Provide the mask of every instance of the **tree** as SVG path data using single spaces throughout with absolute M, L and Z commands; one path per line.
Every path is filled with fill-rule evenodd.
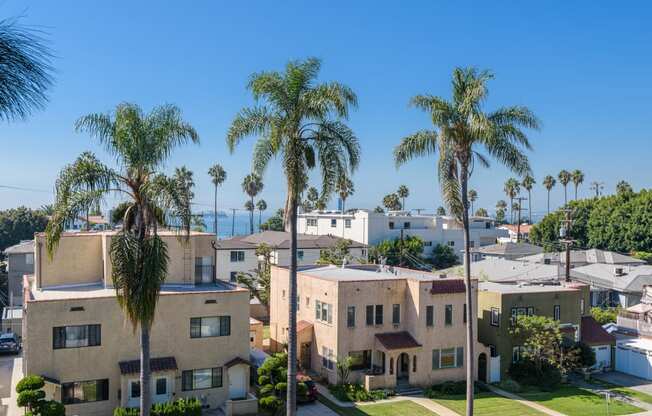
M 496 218 L 497 222 L 502 223 L 505 221 L 505 211 L 507 207 L 507 203 L 503 200 L 499 200 L 496 204 Z
M 211 177 L 211 181 L 214 186 L 214 223 L 213 230 L 216 240 L 218 237 L 218 197 L 218 188 L 223 184 L 227 177 L 227 174 L 223 167 L 219 164 L 214 164 L 208 171 L 208 175 Z
M 260 259 L 256 269 L 250 272 L 242 273 L 237 273 L 236 278 L 237 282 L 242 285 L 250 291 L 250 297 L 258 299 L 262 305 L 269 310 L 271 279 L 271 269 L 273 250 L 269 245 L 262 243 L 257 246 L 255 252 L 256 256 Z
M 518 316 L 509 330 L 514 339 L 515 344 L 523 346 L 522 356 L 534 362 L 537 373 L 543 374 L 543 366 L 546 362 L 554 366 L 559 366 L 559 360 L 558 352 L 562 341 L 562 337 L 559 326 L 559 322 L 549 317 L 533 315 L 534 316 Z
M 315 204 L 315 208 L 319 211 L 323 211 L 326 210 L 327 205 L 327 201 L 326 198 L 322 197 L 320 197 Z
M 558 175 L 558 179 L 561 185 L 563 186 L 564 190 L 564 205 L 568 205 L 567 192 L 567 186 L 568 184 L 571 180 L 571 173 L 566 170 L 561 170 Z
M 265 200 L 261 199 L 257 201 L 256 206 L 259 211 L 259 231 L 261 230 L 262 222 L 262 214 L 267 208 L 267 204 Z
M 251 200 L 247 200 L 246 202 L 245 200 L 244 206 L 245 210 L 249 212 L 250 216 L 250 220 L 253 220 L 253 213 L 255 210 L 255 205 Z M 251 233 L 253 234 L 253 230 Z
M 347 198 L 355 192 L 354 184 L 348 177 L 342 176 L 338 181 L 336 186 L 336 190 L 339 196 L 342 201 L 342 215 L 346 212 L 345 206 Z
M 384 213 L 384 211 L 383 207 L 380 206 L 376 206 L 378 207 L 374 208 L 374 212 L 377 213 Z
M 446 269 L 451 267 L 459 263 L 459 259 L 453 248 L 447 245 L 438 244 L 434 247 L 432 256 L 430 261 L 433 265 L 435 269 Z
M 0 211 L 0 253 L 3 253 L 5 249 L 20 242 L 22 240 L 33 239 L 35 233 L 45 230 L 48 220 L 47 216 L 40 210 L 33 210 L 29 208 L 22 206 L 21 207 Z
M 554 177 L 550 175 L 548 175 L 543 179 L 543 184 L 547 191 L 547 212 L 549 215 L 550 211 L 550 193 L 552 188 L 556 185 L 556 181 Z
M 530 175 L 526 175 L 523 179 L 521 184 L 523 187 L 528 193 L 528 212 L 529 224 L 532 224 L 532 211 L 531 200 L 532 202 L 531 192 L 533 185 L 537 183 L 536 182 L 534 178 Z
M 350 250 L 351 241 L 347 239 L 340 239 L 334 246 L 320 251 L 320 256 L 318 260 L 317 259 L 317 264 L 329 264 L 341 266 L 345 260 L 350 261 L 349 248 Z
M 403 238 L 399 238 L 392 240 L 384 240 L 369 249 L 369 254 L 370 260 L 380 263 L 381 257 L 385 259 L 387 265 L 406 267 L 421 268 L 424 264 L 422 257 L 424 242 L 419 236 L 408 236 Z
M 330 195 L 340 177 L 346 176 L 358 166 L 360 149 L 357 137 L 343 121 L 347 119 L 350 107 L 357 106 L 357 97 L 351 89 L 337 82 L 316 83 L 321 64 L 318 59 L 310 58 L 304 61 L 292 61 L 287 64 L 284 72 L 263 72 L 252 75 L 248 85 L 254 97 L 261 105 L 241 110 L 232 123 L 227 136 L 227 143 L 231 151 L 246 136 L 256 135 L 260 137 L 255 146 L 253 158 L 253 171 L 261 174 L 274 156 L 279 156 L 287 183 L 287 192 L 284 216 L 286 229 L 290 232 L 289 293 L 288 299 L 289 305 L 287 394 L 287 416 L 296 414 L 296 399 L 297 339 L 296 326 L 297 306 L 296 302 L 297 286 L 297 211 L 298 199 L 306 184 L 308 172 L 317 166 L 321 168 L 322 198 Z
M 392 193 L 385 196 L 382 201 L 384 207 L 389 211 L 400 211 L 402 208 L 402 206 L 398 196 L 396 193 Z
M 581 170 L 577 169 L 576 169 L 571 172 L 571 179 L 574 185 L 574 199 L 578 199 L 578 190 L 579 186 L 583 183 L 584 179 L 584 174 Z
M 594 181 L 590 183 L 590 187 L 589 189 L 595 192 L 595 196 L 596 198 L 600 197 L 601 194 L 604 188 L 604 183 L 602 182 Z
M 132 204 L 122 229 L 112 239 L 109 251 L 112 265 L 112 275 L 118 302 L 135 330 L 140 329 L 141 386 L 150 386 L 150 332 L 154 319 L 159 291 L 167 273 L 168 260 L 167 245 L 159 236 L 156 211 L 160 209 L 175 223 L 180 225 L 186 243 L 191 221 L 189 190 L 183 188 L 187 183 L 157 172 L 176 147 L 189 142 L 198 143 L 199 136 L 193 127 L 182 119 L 181 111 L 177 107 L 169 105 L 156 107 L 146 115 L 137 105 L 125 103 L 118 105 L 112 114 L 89 114 L 77 120 L 75 127 L 78 132 L 86 132 L 99 141 L 116 160 L 119 171 L 98 162 L 79 173 L 71 165 L 62 170 L 56 183 L 56 200 L 52 217 L 46 229 L 46 247 L 50 257 L 54 254 L 67 220 L 71 219 L 92 202 L 101 200 L 109 193 L 127 196 Z M 150 388 L 142 388 L 139 414 L 146 416 L 150 414 L 151 398 Z M 96 175 L 99 179 L 97 188 L 91 191 L 86 188 L 86 173 Z
M 615 308 L 609 307 L 605 308 L 601 307 L 592 307 L 590 311 L 591 315 L 595 320 L 598 324 L 603 325 L 610 323 L 616 323 L 618 314 L 621 308 Z
M 514 204 L 513 200 L 517 197 L 520 192 L 520 184 L 518 180 L 514 178 L 509 178 L 505 183 L 504 187 L 504 191 L 507 196 L 510 200 L 510 223 L 514 224 Z
M 254 210 L 255 208 L 254 199 L 262 190 L 264 186 L 262 181 L 261 176 L 256 173 L 246 175 L 242 183 L 242 188 L 245 193 L 250 197 L 250 201 L 248 203 L 245 207 L 250 213 L 250 234 L 254 234 Z
M 263 223 L 260 227 L 260 231 L 284 231 L 285 227 L 284 226 L 284 214 L 283 209 L 278 209 L 275 214 L 268 218 L 267 221 Z
M 405 138 L 394 151 L 395 162 L 400 165 L 415 157 L 429 155 L 439 151 L 437 170 L 444 200 L 452 214 L 462 221 L 464 232 L 464 255 L 467 316 L 474 316 L 471 289 L 468 181 L 476 162 L 485 167 L 489 166 L 489 159 L 479 152 L 480 148 L 520 176 L 530 172 L 529 162 L 521 148 L 530 149 L 529 140 L 521 127 L 538 128 L 539 124 L 534 115 L 525 107 L 516 106 L 500 108 L 492 113 L 482 112 L 482 105 L 487 96 L 487 82 L 494 77 L 487 71 L 478 71 L 473 68 L 456 68 L 453 73 L 452 91 L 452 101 L 430 95 L 415 96 L 412 100 L 412 104 L 428 113 L 437 131 L 423 130 Z M 474 362 L 473 319 L 467 319 L 466 347 L 467 415 L 473 415 Z
M 396 193 L 397 195 L 401 200 L 402 209 L 405 209 L 405 200 L 409 195 L 409 188 L 405 185 L 400 185 Z
M 439 206 L 436 211 L 436 215 L 439 216 L 446 216 L 446 211 L 444 207 L 443 206 Z
M 6 121 L 25 118 L 34 111 L 43 108 L 48 99 L 46 93 L 53 83 L 52 76 L 53 69 L 50 65 L 51 52 L 38 32 L 26 28 L 18 24 L 16 19 L 2 19 L 0 23 L 0 54 L 1 58 L 0 73 L 0 121 Z
M 317 207 L 315 206 L 320 199 L 318 190 L 314 187 L 309 187 L 307 190 L 306 199 L 302 202 L 303 208 L 305 212 L 310 212 Z
M 471 209 L 470 207 L 472 214 L 474 211 L 474 203 L 477 199 L 478 196 L 477 191 L 476 191 L 472 189 L 468 191 L 468 198 L 470 203 Z
M 565 216 L 564 211 L 558 210 L 547 215 L 530 229 L 529 239 L 532 244 L 543 246 L 545 251 L 557 251 L 562 249 L 559 239 L 559 227 Z M 584 200 L 570 201 L 567 207 L 573 211 L 573 222 L 570 228 L 569 233 L 570 238 L 575 240 L 575 247 L 588 247 L 588 230 L 587 226 L 590 213 L 595 203 L 589 199 L 582 199 Z
M 629 183 L 623 180 L 622 180 L 617 183 L 616 188 L 616 193 L 620 195 L 628 194 L 632 194 L 633 193 L 633 189 Z
M 478 217 L 487 217 L 489 216 L 488 211 L 484 208 L 479 208 L 475 213 L 474 215 Z
M 65 408 L 62 403 L 52 400 L 45 400 L 46 393 L 42 390 L 45 384 L 42 376 L 28 375 L 19 381 L 16 386 L 16 392 L 18 393 L 17 402 L 17 406 L 26 408 L 25 416 L 65 416 Z

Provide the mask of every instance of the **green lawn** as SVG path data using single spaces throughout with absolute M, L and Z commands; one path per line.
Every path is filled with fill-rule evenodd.
M 590 383 L 603 388 L 606 388 L 615 393 L 624 395 L 637 400 L 641 402 L 652 404 L 652 395 L 642 392 L 626 387 L 610 383 L 600 380 L 592 378 Z
M 542 405 L 551 409 L 565 414 L 569 416 L 589 415 L 594 416 L 608 416 L 626 415 L 643 411 L 643 409 L 615 400 L 611 400 L 609 404 L 609 413 L 607 413 L 607 406 L 604 397 L 598 395 L 584 389 L 569 385 L 562 385 L 553 392 L 531 391 L 517 393 L 524 398 Z
M 340 407 L 320 395 L 319 401 L 340 415 L 345 416 L 391 416 L 398 415 L 421 416 L 435 416 L 435 414 L 427 409 L 413 402 L 406 400 L 380 404 L 375 404 L 363 405 L 349 408 L 345 407 Z
M 489 392 L 483 392 L 475 395 L 474 406 L 474 415 L 477 416 L 534 416 L 543 415 L 543 413 L 517 402 Z M 466 404 L 465 395 L 442 395 L 432 400 L 462 415 L 465 413 L 465 408 Z
M 269 325 L 265 325 L 264 327 L 263 325 L 263 339 L 269 339 L 270 337 L 270 327 Z

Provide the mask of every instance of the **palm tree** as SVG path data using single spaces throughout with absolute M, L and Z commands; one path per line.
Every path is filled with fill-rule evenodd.
M 533 187 L 533 185 L 537 183 L 536 182 L 534 178 L 530 175 L 526 175 L 523 179 L 521 184 L 523 187 L 528 193 L 528 212 L 529 224 L 532 224 L 532 211 L 531 202 L 532 200 L 531 195 L 531 191 Z
M 627 182 L 623 180 L 622 180 L 617 183 L 616 187 L 616 191 L 617 195 L 620 195 L 629 194 L 633 193 L 633 189 L 631 185 Z
M 398 211 L 402 209 L 402 206 L 398 196 L 396 193 L 392 193 L 383 197 L 382 203 L 388 211 Z
M 594 181 L 590 183 L 590 190 L 595 191 L 595 194 L 596 198 L 600 196 L 604 188 L 604 182 Z
M 561 183 L 564 189 L 564 205 L 567 205 L 568 201 L 567 200 L 567 186 L 568 184 L 571 180 L 571 173 L 565 170 L 563 170 L 559 172 L 558 177 L 559 182 Z
M 345 207 L 346 201 L 355 191 L 354 185 L 352 181 L 346 176 L 342 176 L 338 181 L 336 185 L 336 190 L 339 196 L 342 201 L 342 214 L 344 214 L 346 210 Z
M 208 170 L 208 174 L 211 178 L 211 180 L 214 186 L 214 230 L 215 238 L 218 239 L 218 215 L 217 213 L 218 209 L 217 199 L 218 191 L 218 187 L 222 185 L 226 179 L 227 175 L 223 167 L 219 164 L 215 164 Z
M 510 200 L 510 223 L 514 223 L 513 207 L 514 203 L 513 202 L 514 198 L 516 198 L 520 192 L 520 184 L 518 180 L 514 178 L 509 178 L 505 183 L 504 187 L 504 191 Z
M 478 195 L 476 190 L 472 189 L 468 191 L 468 198 L 471 205 L 471 213 L 474 213 L 474 203 L 477 199 Z
M 571 179 L 574 185 L 575 196 L 574 199 L 577 200 L 578 196 L 578 190 L 579 186 L 583 183 L 584 179 L 584 174 L 581 170 L 577 169 L 576 169 L 571 172 Z
M 250 197 L 250 201 L 249 208 L 245 206 L 250 213 L 250 234 L 254 234 L 254 199 L 262 190 L 264 186 L 262 181 L 261 176 L 256 173 L 252 173 L 247 175 L 244 179 L 242 183 L 242 188 L 245 193 Z
M 479 208 L 475 213 L 474 215 L 478 217 L 488 217 L 488 213 L 486 209 L 484 208 Z
M 263 72 L 252 75 L 248 87 L 257 101 L 262 101 L 261 105 L 241 110 L 231 125 L 227 137 L 227 143 L 232 151 L 245 136 L 255 135 L 260 136 L 254 148 L 253 167 L 255 172 L 262 174 L 272 158 L 279 155 L 287 183 L 287 192 L 284 216 L 286 228 L 290 233 L 288 356 L 287 387 L 287 415 L 296 415 L 297 322 L 297 209 L 298 199 L 307 182 L 307 171 L 320 166 L 322 185 L 322 199 L 331 194 L 341 176 L 346 176 L 359 165 L 360 151 L 358 140 L 351 129 L 342 121 L 348 117 L 349 107 L 357 106 L 357 97 L 351 89 L 337 82 L 317 83 L 316 78 L 322 65 L 318 59 L 310 58 L 304 61 L 292 61 L 287 64 L 284 72 Z
M 257 201 L 256 206 L 258 208 L 259 212 L 259 221 L 258 228 L 259 232 L 260 232 L 262 221 L 262 213 L 267 209 L 267 205 L 265 199 L 261 199 Z
M 0 25 L 0 121 L 19 119 L 23 119 L 36 110 L 42 108 L 47 101 L 46 92 L 52 84 L 52 68 L 50 64 L 51 52 L 37 32 L 31 31 L 17 24 L 16 19 L 2 19 Z
M 489 159 L 479 152 L 480 148 L 519 175 L 524 175 L 530 172 L 529 160 L 522 152 L 522 148 L 530 149 L 529 139 L 520 127 L 537 128 L 540 124 L 528 108 L 516 106 L 501 108 L 491 113 L 482 112 L 482 105 L 488 93 L 486 83 L 494 77 L 487 71 L 478 71 L 473 68 L 456 68 L 453 72 L 452 101 L 430 95 L 412 97 L 411 104 L 429 113 L 436 130 L 423 130 L 403 139 L 394 151 L 394 159 L 398 166 L 413 158 L 439 152 L 437 171 L 444 199 L 451 213 L 461 220 L 464 228 L 464 260 L 466 291 L 466 312 L 469 317 L 475 316 L 473 310 L 471 285 L 468 180 L 475 162 L 489 167 Z M 466 348 L 467 391 L 466 414 L 473 415 L 474 363 L 474 352 L 473 319 L 467 319 Z
M 76 123 L 76 131 L 88 133 L 99 141 L 116 160 L 120 170 L 116 170 L 96 161 L 79 170 L 74 164 L 63 169 L 56 183 L 56 200 L 52 217 L 46 229 L 46 246 L 50 257 L 54 254 L 67 220 L 74 217 L 92 203 L 101 200 L 110 193 L 128 197 L 129 206 L 125 211 L 122 229 L 112 239 L 110 249 L 112 276 L 118 301 L 135 330 L 140 327 L 140 386 L 150 386 L 150 331 L 153 323 L 159 291 L 167 273 L 168 257 L 166 244 L 159 236 L 157 231 L 162 216 L 156 213 L 162 211 L 180 225 L 186 238 L 191 227 L 190 201 L 186 200 L 189 190 L 183 188 L 184 182 L 158 173 L 163 164 L 176 146 L 191 142 L 197 143 L 200 139 L 194 128 L 183 120 L 179 108 L 168 105 L 156 107 L 147 115 L 135 104 L 119 104 L 113 114 L 91 114 L 81 117 Z M 142 388 L 140 403 L 140 415 L 149 415 L 151 403 L 150 388 Z M 89 176 L 97 179 L 95 188 L 90 190 L 87 186 Z
M 405 185 L 400 185 L 396 193 L 399 198 L 401 198 L 401 201 L 402 209 L 405 210 L 405 200 L 409 195 L 409 188 Z
M 446 211 L 444 207 L 443 206 L 439 206 L 436 210 L 436 215 L 440 216 L 444 216 L 446 215 Z
M 303 203 L 303 207 L 304 211 L 309 212 L 313 210 L 313 209 L 317 209 L 317 203 L 320 198 L 318 190 L 314 187 L 309 187 L 306 192 L 306 197 Z
M 556 184 L 556 180 L 553 176 L 549 175 L 548 175 L 543 179 L 543 184 L 547 191 L 547 212 L 549 215 L 550 211 L 550 194 L 551 190 Z
M 500 223 L 504 222 L 505 218 L 505 211 L 507 207 L 507 203 L 503 200 L 499 200 L 496 204 L 496 220 Z

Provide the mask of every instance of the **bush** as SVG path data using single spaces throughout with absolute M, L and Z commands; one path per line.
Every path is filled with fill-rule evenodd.
M 151 416 L 201 416 L 202 409 L 201 406 L 201 402 L 195 398 L 190 398 L 186 399 L 182 398 L 171 402 L 154 404 L 151 408 Z M 139 409 L 135 408 L 116 408 L 114 411 L 113 416 L 139 416 Z
M 522 360 L 511 365 L 507 373 L 511 378 L 523 385 L 527 385 L 536 386 L 545 391 L 553 391 L 561 382 L 561 373 L 559 369 L 544 361 L 540 374 L 532 360 Z
M 329 389 L 332 394 L 339 400 L 345 402 L 363 402 L 375 400 L 371 394 L 365 390 L 363 386 L 359 384 L 339 384 L 335 385 L 329 385 Z
M 268 396 L 259 399 L 259 404 L 262 409 L 272 413 L 276 412 L 279 409 L 283 406 L 283 401 L 278 398 L 274 396 Z
M 280 382 L 276 384 L 275 388 L 278 393 L 278 394 L 282 394 L 286 393 L 287 389 L 287 383 L 285 382 Z
M 448 381 L 441 384 L 439 388 L 440 393 L 447 395 L 451 395 L 466 394 L 466 381 Z
M 116 408 L 115 410 L 114 408 L 113 416 L 139 416 L 139 409 L 133 408 Z
M 510 378 L 506 378 L 508 379 L 502 380 L 499 384 L 500 388 L 509 392 L 518 393 L 522 391 L 522 388 L 520 384 L 514 380 Z
M 258 384 L 261 386 L 263 386 L 271 383 L 271 378 L 267 375 L 262 375 L 258 377 Z
M 259 391 L 259 397 L 263 397 L 275 394 L 275 386 L 271 384 L 266 384 L 260 388 Z
M 16 386 L 16 393 L 20 393 L 27 390 L 38 390 L 44 387 L 44 381 L 42 377 L 34 375 L 28 375 L 19 381 Z

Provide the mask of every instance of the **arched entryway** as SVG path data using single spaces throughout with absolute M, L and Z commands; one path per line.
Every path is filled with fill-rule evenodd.
M 478 379 L 483 382 L 487 383 L 487 357 L 486 353 L 481 353 L 478 358 Z
M 397 381 L 409 382 L 410 364 L 410 359 L 408 353 L 401 353 L 398 358 L 397 363 Z

